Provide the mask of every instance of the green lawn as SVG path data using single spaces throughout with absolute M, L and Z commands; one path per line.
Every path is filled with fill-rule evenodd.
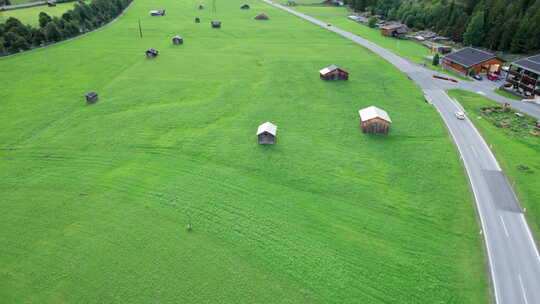
M 533 126 L 536 119 L 532 118 L 517 118 L 510 112 L 509 117 L 502 121 L 510 124 L 502 128 L 500 124 L 497 126 L 487 117 L 480 112 L 480 108 L 492 106 L 499 104 L 480 95 L 458 90 L 452 90 L 448 92 L 459 101 L 469 113 L 469 118 L 473 121 L 488 143 L 492 146 L 497 158 L 503 169 L 507 174 L 512 183 L 515 183 L 515 189 L 521 202 L 527 209 L 526 215 L 530 220 L 531 227 L 537 236 L 540 236 L 540 178 L 536 175 L 540 174 L 540 137 L 531 135 L 529 132 L 534 131 Z M 529 127 L 523 128 L 520 124 L 527 123 Z M 525 166 L 528 170 L 523 170 Z
M 5 85 L 0 94 L 0 243 L 0 299 L 5 303 L 487 303 L 488 287 L 482 244 L 465 173 L 441 119 L 416 86 L 391 65 L 352 42 L 263 3 L 249 0 L 252 9 L 245 11 L 238 9 L 244 1 L 218 1 L 215 15 L 210 8 L 199 11 L 192 0 L 137 1 L 120 20 L 102 30 L 72 41 L 0 60 L 0 71 Z M 357 110 L 375 104 L 387 110 L 394 121 L 389 136 L 369 136 L 359 132 Z M 317 70 L 334 62 L 352 72 L 349 82 L 321 82 Z M 258 124 L 271 120 L 279 126 L 276 146 L 258 146 L 255 133 Z M 86 105 L 82 94 L 95 89 L 101 97 L 96 104 Z M 147 48 L 157 48 L 161 54 L 152 61 L 143 56 Z M 149 17 L 149 9 L 167 8 L 166 17 Z M 177 33 L 185 38 L 185 45 L 173 46 L 169 39 Z M 259 11 L 269 14 L 270 20 L 256 22 L 253 18 Z M 223 20 L 223 29 L 210 29 L 209 20 Z M 137 23 L 140 18 L 145 38 L 139 39 Z M 184 230 L 191 220 L 194 232 Z M 192 23 L 195 16 L 203 18 L 200 24 Z
M 45 5 L 31 7 L 12 10 L 4 11 L 0 12 L 0 20 L 5 20 L 10 17 L 16 18 L 25 24 L 29 24 L 35 26 L 39 26 L 39 13 L 44 12 L 51 16 L 56 16 L 60 17 L 63 13 L 70 9 L 72 9 L 77 2 L 70 2 L 66 3 L 59 3 L 54 7 L 49 7 Z
M 523 99 L 515 95 L 505 91 L 498 88 L 494 90 L 494 92 L 504 97 L 509 98 L 514 100 L 518 100 L 520 101 Z

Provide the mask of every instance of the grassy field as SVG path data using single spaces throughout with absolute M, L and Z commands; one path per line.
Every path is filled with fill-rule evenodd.
M 39 13 L 44 12 L 51 16 L 56 16 L 60 17 L 63 13 L 70 9 L 74 7 L 77 2 L 70 2 L 66 3 L 59 3 L 53 7 L 49 7 L 45 5 L 31 7 L 12 10 L 4 11 L 0 12 L 0 20 L 6 20 L 10 17 L 16 18 L 24 24 L 29 24 L 35 26 L 39 26 Z
M 208 8 L 199 12 L 194 1 L 137 1 L 120 20 L 102 30 L 76 40 L 0 60 L 0 73 L 6 80 L 0 96 L 0 204 L 0 298 L 6 303 L 487 303 L 488 285 L 481 240 L 467 181 L 455 149 L 436 111 L 423 100 L 422 92 L 401 73 L 380 58 L 349 41 L 260 2 L 250 0 L 251 10 L 238 9 L 244 1 L 218 1 L 216 14 Z M 375 104 L 387 110 L 394 121 L 389 136 L 368 136 L 359 132 L 357 110 Z M 258 146 L 255 133 L 258 124 L 271 120 L 279 126 L 276 146 Z M 349 82 L 323 82 L 317 70 L 334 62 L 352 72 Z M 85 105 L 83 93 L 95 89 L 101 97 L 95 105 Z M 143 56 L 147 48 L 157 48 L 161 54 L 152 61 Z M 166 17 L 149 17 L 149 9 L 167 8 Z M 185 45 L 173 46 L 169 39 L 177 33 L 185 38 Z M 270 21 L 255 21 L 252 17 L 261 11 L 270 15 Z M 223 29 L 210 29 L 209 20 L 223 20 Z M 145 38 L 137 37 L 139 17 Z M 203 18 L 200 24 L 192 23 L 195 16 Z M 194 232 L 184 229 L 190 221 Z
M 519 97 L 513 94 L 512 94 L 500 89 L 501 88 L 498 88 L 494 90 L 495 92 L 496 93 L 504 97 L 509 98 L 514 100 L 518 100 L 520 101 L 523 99 Z
M 528 117 L 519 118 L 514 115 L 512 111 L 503 116 L 494 114 L 487 116 L 480 111 L 482 107 L 498 106 L 499 104 L 480 95 L 458 90 L 450 90 L 449 94 L 460 101 L 469 114 L 469 116 L 492 148 L 499 162 L 511 181 L 515 184 L 515 189 L 521 202 L 527 209 L 526 215 L 531 219 L 529 222 L 533 231 L 540 237 L 540 180 L 537 176 L 540 172 L 540 137 L 531 135 L 530 132 L 540 131 L 533 128 L 536 119 Z M 500 124 L 507 124 L 505 127 Z M 528 126 L 524 127 L 525 122 Z

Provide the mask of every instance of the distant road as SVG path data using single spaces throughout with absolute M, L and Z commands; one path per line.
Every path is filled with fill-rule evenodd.
M 469 83 L 461 82 L 456 86 L 433 78 L 434 72 L 421 67 L 385 49 L 370 41 L 325 23 L 309 16 L 268 0 L 261 0 L 351 40 L 376 53 L 408 75 L 410 79 L 422 88 L 427 99 L 435 106 L 449 130 L 459 150 L 469 177 L 480 219 L 488 256 L 495 297 L 498 304 L 540 304 L 540 257 L 528 225 L 514 193 L 499 165 L 491 151 L 470 120 L 458 120 L 453 113 L 462 109 L 461 105 L 446 94 L 445 90 L 449 88 L 465 89 L 469 91 L 482 90 L 473 82 Z M 508 99 L 491 92 L 483 92 L 489 97 L 511 103 L 513 107 L 540 118 L 540 107 Z
M 36 1 L 34 2 L 28 2 L 19 4 L 4 6 L 0 6 L 0 11 L 17 9 L 22 8 L 37 6 L 46 4 L 46 1 Z

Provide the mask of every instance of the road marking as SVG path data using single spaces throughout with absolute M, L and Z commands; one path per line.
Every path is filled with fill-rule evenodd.
M 525 290 L 522 279 L 521 274 L 518 274 L 518 278 L 520 283 L 521 288 L 524 301 L 525 304 L 528 304 L 528 301 Z
M 470 147 L 476 159 L 477 157 L 478 159 L 478 155 L 475 149 L 474 150 L 474 146 L 471 145 Z
M 502 225 L 506 235 L 509 238 L 510 237 L 505 223 L 503 218 L 502 215 L 499 215 Z

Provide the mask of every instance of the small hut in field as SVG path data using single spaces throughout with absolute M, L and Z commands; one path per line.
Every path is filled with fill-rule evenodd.
M 262 13 L 254 17 L 254 19 L 259 20 L 268 20 L 269 18 L 266 14 Z
M 48 0 L 50 1 L 46 1 L 47 6 L 50 7 L 54 7 L 56 6 L 56 2 L 52 0 Z
M 242 5 L 240 8 L 243 9 L 250 9 L 250 6 L 247 4 Z
M 348 80 L 349 76 L 349 72 L 335 65 L 331 65 L 331 66 L 325 68 L 321 70 L 320 71 L 320 78 L 323 80 Z
M 158 56 L 159 52 L 158 50 L 152 48 L 148 50 L 145 53 L 148 59 L 149 58 L 154 58 Z
M 269 122 L 265 122 L 258 127 L 257 131 L 258 143 L 261 144 L 275 144 L 276 140 L 277 130 L 277 126 Z
M 219 21 L 212 21 L 211 24 L 212 28 L 221 28 L 221 22 Z
M 151 10 L 150 13 L 151 16 L 164 16 L 165 14 L 165 10 L 163 9 L 159 9 L 161 10 Z
M 204 9 L 203 3 L 202 5 L 201 3 L 198 7 L 199 11 L 200 10 Z
M 366 108 L 359 110 L 360 121 L 360 125 L 363 133 L 380 134 L 388 134 L 390 125 L 392 122 L 387 112 L 375 106 L 371 106 Z
M 200 18 L 198 17 L 197 16 L 194 20 L 195 23 L 200 23 Z
M 96 92 L 92 91 L 90 92 L 85 93 L 86 101 L 88 104 L 91 104 L 97 101 L 98 99 L 98 94 Z
M 172 38 L 172 40 L 173 44 L 178 45 L 183 44 L 183 38 L 180 36 L 176 36 Z

